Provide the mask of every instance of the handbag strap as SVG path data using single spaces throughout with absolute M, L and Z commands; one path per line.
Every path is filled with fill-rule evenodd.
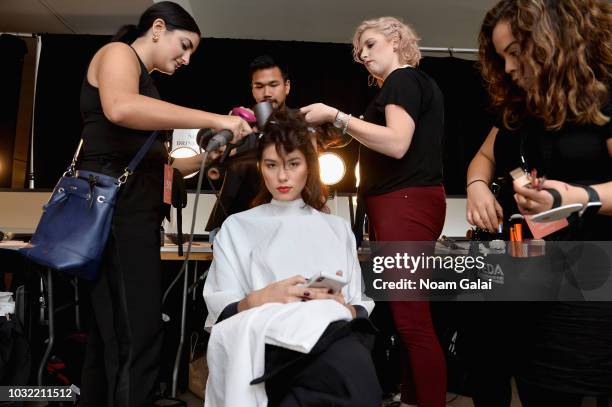
M 129 175 L 131 175 L 153 143 L 160 132 L 155 130 L 148 138 L 144 144 L 137 153 L 124 170 L 124 172 L 118 179 L 119 184 L 122 184 L 126 182 Z
M 64 176 L 73 176 L 75 172 L 76 164 L 78 157 L 79 154 L 83 144 L 83 139 L 81 139 L 76 150 L 72 160 L 71 163 L 66 171 L 63 175 Z
M 133 172 L 138 165 L 157 137 L 160 133 L 160 131 L 155 131 L 151 133 L 146 141 L 124 170 L 124 173 L 118 178 L 117 182 L 120 184 L 126 183 L 127 179 Z M 64 174 L 64 176 L 73 176 L 75 173 L 76 163 L 81 149 L 83 144 L 83 139 L 81 139 L 71 162 L 67 170 Z

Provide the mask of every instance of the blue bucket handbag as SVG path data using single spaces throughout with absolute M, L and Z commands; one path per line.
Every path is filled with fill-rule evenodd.
M 94 280 L 107 242 L 117 195 L 121 186 L 125 183 L 157 137 L 158 131 L 150 135 L 145 143 L 125 169 L 123 174 L 117 178 L 95 172 L 74 169 L 83 141 L 81 141 L 70 165 L 55 187 L 49 201 L 43 206 L 43 213 L 35 232 L 28 246 L 20 250 L 26 257 L 36 263 L 88 280 Z

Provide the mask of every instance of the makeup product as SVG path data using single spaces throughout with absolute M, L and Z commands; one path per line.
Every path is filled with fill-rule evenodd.
M 513 180 L 517 182 L 520 185 L 525 187 L 532 183 L 530 175 L 521 168 L 519 167 L 511 171 L 510 174 Z

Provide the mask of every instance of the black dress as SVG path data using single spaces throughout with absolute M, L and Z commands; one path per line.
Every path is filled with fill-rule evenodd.
M 577 301 L 536 303 L 526 306 L 524 334 L 528 336 L 527 351 L 517 376 L 524 383 L 557 392 L 585 395 L 598 395 L 612 393 L 612 302 Z M 496 170 L 500 176 L 521 165 L 521 154 L 529 168 L 537 168 L 539 176 L 544 175 L 548 178 L 576 184 L 591 185 L 612 181 L 612 159 L 609 154 L 606 143 L 612 136 L 612 126 L 610 122 L 603 126 L 587 125 L 566 125 L 557 132 L 546 131 L 542 122 L 530 118 L 516 131 L 499 130 L 495 144 Z M 569 241 L 609 241 L 612 236 L 612 216 L 598 215 L 561 230 L 547 237 L 546 240 Z M 608 117 L 612 116 L 612 99 L 601 110 Z M 506 201 L 509 207 L 512 192 L 501 201 Z
M 81 406 L 149 406 L 158 374 L 162 340 L 161 295 L 160 225 L 167 207 L 162 203 L 163 187 L 163 165 L 168 155 L 161 140 L 156 140 L 134 172 L 120 190 L 113 218 L 111 230 L 98 278 L 91 286 L 93 316 L 83 372 Z M 104 115 L 98 90 L 84 79 L 81 92 L 81 110 L 84 122 L 83 134 L 84 143 L 79 167 L 118 177 L 151 133 L 113 125 Z M 140 58 L 139 94 L 159 99 L 159 93 Z

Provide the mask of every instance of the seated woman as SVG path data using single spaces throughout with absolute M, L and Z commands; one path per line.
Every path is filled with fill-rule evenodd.
M 209 312 L 206 322 L 207 329 L 212 328 L 207 354 L 210 373 L 206 390 L 205 406 L 308 406 L 312 405 L 359 406 L 381 406 L 381 393 L 368 348 L 373 340 L 373 329 L 367 318 L 375 303 L 361 293 L 362 277 L 350 225 L 344 219 L 320 212 L 326 201 L 325 189 L 320 180 L 316 144 L 306 122 L 298 112 L 286 109 L 271 114 L 258 148 L 258 164 L 263 181 L 253 209 L 230 216 L 224 223 L 214 242 L 214 258 L 204 289 L 204 298 Z M 306 279 L 322 272 L 340 276 L 346 283 L 341 292 L 331 293 L 329 289 L 305 287 Z

